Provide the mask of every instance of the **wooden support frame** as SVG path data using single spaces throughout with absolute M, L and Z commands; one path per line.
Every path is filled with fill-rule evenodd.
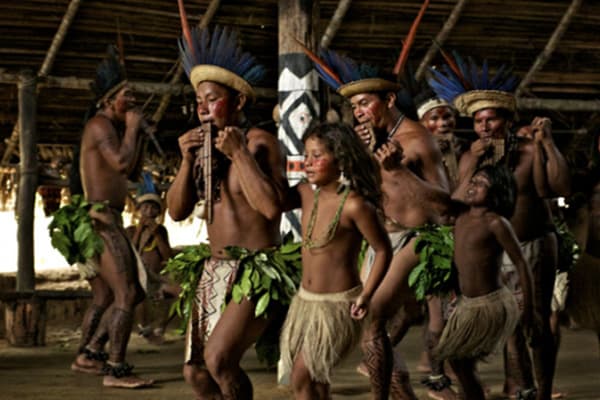
M 577 12 L 583 0 L 573 0 L 569 7 L 561 19 L 551 36 L 542 52 L 538 56 L 529 70 L 521 81 L 516 91 L 516 96 L 521 96 L 532 81 L 535 74 L 547 63 L 573 18 Z
M 336 34 L 343 21 L 344 17 L 349 9 L 352 2 L 351 0 L 340 0 L 336 9 L 324 33 L 321 38 L 320 43 L 320 48 L 328 48 Z
M 457 22 L 468 0 L 458 0 L 451 13 L 440 31 L 436 36 L 435 41 L 429 48 L 421 62 L 415 74 L 415 78 L 418 82 L 422 78 L 428 66 L 438 50 L 438 45 L 443 45 Z
M 19 180 L 17 214 L 19 219 L 17 235 L 18 243 L 18 267 L 16 285 L 18 291 L 31 291 L 35 288 L 34 259 L 34 215 L 35 197 L 38 176 L 36 147 L 37 137 L 36 123 L 37 101 L 36 78 L 31 71 L 23 71 L 19 85 L 19 119 L 18 123 L 20 136 L 20 152 L 21 158 L 19 168 Z

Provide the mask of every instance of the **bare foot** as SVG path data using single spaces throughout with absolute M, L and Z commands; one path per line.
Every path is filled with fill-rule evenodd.
M 429 390 L 428 389 L 427 394 L 431 399 L 438 400 L 457 400 L 458 398 L 457 394 L 450 388 L 448 387 L 441 390 L 442 391 Z
M 94 360 L 87 358 L 85 354 L 79 354 L 71 365 L 71 370 L 77 372 L 98 375 L 103 375 L 104 361 Z
M 361 362 L 356 368 L 356 370 L 359 374 L 364 376 L 368 378 L 369 377 L 369 373 L 365 364 L 363 363 L 365 362 Z
M 111 375 L 106 375 L 103 379 L 103 385 L 107 387 L 127 388 L 131 389 L 148 387 L 154 385 L 154 380 L 144 379 L 133 374 L 118 378 Z
M 566 398 L 568 393 L 556 387 L 553 387 L 552 390 L 551 399 L 561 399 Z

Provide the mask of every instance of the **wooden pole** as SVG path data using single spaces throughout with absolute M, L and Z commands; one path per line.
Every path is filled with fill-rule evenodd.
M 69 29 L 80 4 L 80 0 L 71 0 L 66 12 L 56 33 L 51 44 L 44 61 L 38 73 L 38 76 L 45 76 L 48 74 L 52 67 L 59 49 Z
M 450 33 L 456 24 L 468 0 L 458 0 L 451 13 L 440 31 L 435 38 L 435 42 L 442 46 L 446 41 Z M 430 47 L 420 64 L 415 74 L 415 78 L 418 82 L 422 78 L 428 66 L 438 50 L 438 46 L 434 43 Z
M 278 136 L 287 153 L 287 178 L 293 186 L 303 175 L 301 168 L 304 149 L 301 139 L 312 120 L 318 120 L 321 113 L 321 103 L 319 95 L 319 79 L 312 63 L 304 53 L 298 41 L 304 44 L 312 50 L 316 48 L 319 16 L 319 0 L 279 0 L 278 22 L 279 32 L 278 38 L 279 48 L 279 70 L 278 89 L 280 121 L 278 131 Z M 282 223 L 281 231 L 292 231 L 296 237 L 300 238 L 300 226 L 298 213 L 287 213 Z
M 35 286 L 34 265 L 34 214 L 35 196 L 37 185 L 37 159 L 36 144 L 37 140 L 36 119 L 37 105 L 36 78 L 31 71 L 24 71 L 18 87 L 19 105 L 19 117 L 18 121 L 19 131 L 20 154 L 18 198 L 17 203 L 18 227 L 17 235 L 18 243 L 18 252 L 17 291 L 33 291 Z
M 37 76 L 45 76 L 48 74 L 52 67 L 59 49 L 79 7 L 80 0 L 71 0 L 66 12 L 56 33 L 40 69 Z M 18 143 L 19 132 L 17 126 L 15 126 L 9 139 L 8 139 L 6 148 L 1 160 L 2 165 L 8 163 L 12 154 Z M 0 172 L 0 184 L 2 184 L 4 180 L 4 174 Z
M 320 44 L 320 48 L 328 48 L 336 34 L 343 21 L 343 19 L 349 8 L 351 4 L 351 0 L 340 0 L 336 9 L 321 39 Z
M 581 4 L 582 0 L 573 0 L 569 7 L 558 24 L 546 45 L 520 83 L 516 91 L 516 96 L 520 96 L 526 89 L 533 79 L 533 77 L 546 63 L 550 58 L 555 49 L 574 16 L 577 12 Z

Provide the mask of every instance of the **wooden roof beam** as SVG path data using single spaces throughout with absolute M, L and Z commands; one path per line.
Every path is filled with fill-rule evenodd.
M 38 76 L 45 76 L 48 74 L 52 67 L 59 49 L 70 26 L 79 7 L 80 0 L 71 0 L 59 27 L 55 35 L 49 48 L 44 61 L 38 72 Z M 19 132 L 18 129 L 18 125 L 15 125 L 12 132 L 1 160 L 0 161 L 3 164 L 7 163 L 18 143 Z M 3 174 L 0 172 L 0 182 L 3 182 Z M 15 83 L 19 82 L 17 77 L 17 79 Z
M 343 21 L 344 17 L 348 10 L 351 4 L 351 0 L 340 0 L 336 9 L 321 39 L 320 43 L 320 47 L 325 49 L 328 48 L 336 34 Z
M 577 12 L 583 0 L 572 0 L 571 4 L 561 19 L 543 50 L 538 56 L 529 70 L 521 81 L 516 91 L 516 96 L 520 97 L 532 81 L 535 74 L 547 63 L 573 18 Z
M 444 44 L 452 30 L 456 24 L 468 0 L 458 0 L 452 11 L 440 31 L 436 36 L 434 43 L 429 48 L 422 60 L 415 74 L 415 78 L 418 82 L 422 78 L 428 66 L 431 62 L 433 58 L 438 51 L 438 45 L 440 46 Z

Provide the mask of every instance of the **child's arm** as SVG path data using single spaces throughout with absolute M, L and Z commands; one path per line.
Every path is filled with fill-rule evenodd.
M 383 279 L 389 266 L 392 256 L 392 251 L 389 238 L 380 219 L 377 214 L 376 209 L 372 204 L 357 196 L 347 203 L 347 208 L 348 214 L 353 221 L 360 232 L 375 252 L 375 257 L 369 277 L 365 283 L 361 294 L 357 299 L 351 310 L 352 317 L 356 319 L 362 319 L 366 314 L 370 300 L 375 291 Z
M 535 326 L 534 311 L 533 282 L 532 275 L 526 260 L 525 260 L 515 233 L 509 221 L 499 216 L 495 216 L 490 222 L 490 229 L 494 234 L 501 246 L 507 253 L 515 266 L 519 276 L 523 292 L 524 301 L 523 318 L 522 316 L 523 324 L 530 333 L 534 332 L 532 328 L 540 328 Z

